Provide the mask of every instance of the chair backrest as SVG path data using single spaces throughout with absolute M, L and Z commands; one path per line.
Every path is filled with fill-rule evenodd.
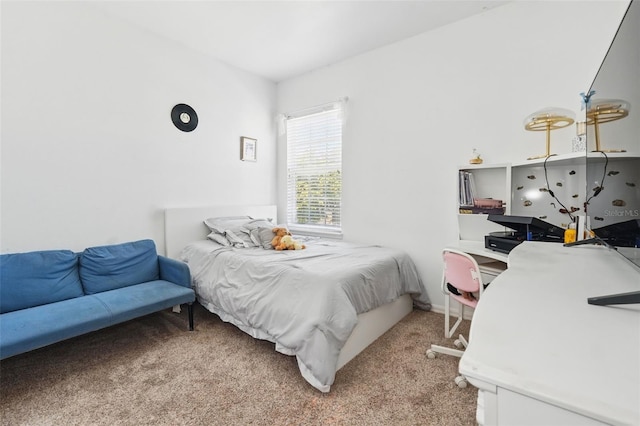
M 458 289 L 462 291 L 473 293 L 477 292 L 481 293 L 483 289 L 483 285 L 478 264 L 475 259 L 466 253 L 446 248 L 443 252 L 444 268 L 443 287 L 446 287 L 446 283 L 449 283 Z

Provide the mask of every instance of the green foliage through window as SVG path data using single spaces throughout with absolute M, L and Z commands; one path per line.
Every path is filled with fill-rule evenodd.
M 289 226 L 294 225 L 312 226 L 315 230 L 340 231 L 341 227 L 342 159 L 342 122 L 340 105 L 333 105 L 295 117 L 288 117 L 287 122 L 287 166 L 288 170 L 287 187 L 287 222 Z
M 308 224 L 332 226 L 340 226 L 340 203 L 342 184 L 340 169 L 322 174 L 307 176 L 298 176 L 296 179 L 296 221 L 300 224 Z

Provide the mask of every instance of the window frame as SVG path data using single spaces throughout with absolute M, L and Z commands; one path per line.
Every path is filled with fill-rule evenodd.
M 286 203 L 287 207 L 286 222 L 290 231 L 305 235 L 320 236 L 334 238 L 342 238 L 342 196 L 343 192 L 342 183 L 342 159 L 344 128 L 344 102 L 339 101 L 307 109 L 285 116 L 284 124 L 285 130 L 286 158 Z M 290 121 L 321 116 L 319 115 L 325 115 L 336 114 L 335 118 L 330 118 L 329 120 L 337 121 L 339 142 L 338 166 L 338 170 L 340 177 L 340 186 L 339 195 L 337 199 L 340 220 L 338 225 L 310 224 L 293 221 L 296 217 L 296 212 L 292 211 L 298 203 L 298 199 L 295 193 L 294 184 L 291 182 L 292 176 L 291 152 L 292 148 L 291 144 L 296 142 L 290 140 Z M 319 142 L 328 145 L 336 141 L 329 139 L 329 141 Z M 315 168 L 319 166 L 317 161 L 311 168 Z M 330 159 L 336 154 L 329 155 Z M 311 143 L 317 142 L 317 140 L 308 142 Z M 335 127 L 331 128 L 335 131 Z

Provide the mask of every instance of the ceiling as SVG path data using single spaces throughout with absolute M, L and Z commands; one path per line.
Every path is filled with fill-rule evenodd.
M 437 1 L 433 0 L 405 1 L 400 0 L 380 1 L 216 1 L 212 0 L 190 1 L 165 1 L 148 0 L 140 1 L 94 2 L 103 12 L 114 17 L 124 19 L 160 36 L 166 37 L 187 47 L 213 56 L 224 62 L 276 82 L 282 81 L 363 53 L 472 16 L 509 2 L 507 1 L 462 0 Z

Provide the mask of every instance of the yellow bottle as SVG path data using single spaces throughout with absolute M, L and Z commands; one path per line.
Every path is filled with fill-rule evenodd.
M 571 243 L 576 241 L 576 231 L 575 227 L 573 228 L 572 229 L 570 224 L 570 228 L 566 229 L 564 233 L 564 243 Z

